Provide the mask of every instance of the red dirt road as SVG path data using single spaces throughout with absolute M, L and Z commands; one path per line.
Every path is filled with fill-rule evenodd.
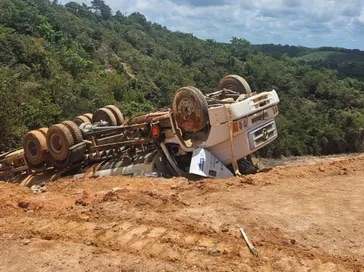
M 352 158 L 344 158 L 319 162 L 312 164 L 278 167 L 264 173 L 225 180 L 205 180 L 197 182 L 190 182 L 182 178 L 166 179 L 114 177 L 83 180 L 62 180 L 47 185 L 48 192 L 35 195 L 27 188 L 0 182 L 0 271 L 208 271 L 364 271 L 364 155 Z M 259 251 L 259 257 L 253 257 L 239 233 L 240 226 L 244 228 L 250 239 Z

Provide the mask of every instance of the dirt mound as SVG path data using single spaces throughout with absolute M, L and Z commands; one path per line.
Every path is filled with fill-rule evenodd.
M 299 164 L 281 166 L 253 175 L 222 180 L 189 181 L 183 178 L 168 179 L 115 177 L 81 180 L 61 180 L 46 185 L 48 191 L 35 195 L 27 188 L 11 184 L 0 183 L 0 243 L 1 271 L 227 271 L 308 271 L 364 271 L 364 230 L 362 226 L 364 221 L 364 155 L 351 158 L 338 158 L 319 161 L 314 164 Z M 250 253 L 239 233 L 240 226 L 244 228 L 259 253 L 258 259 Z

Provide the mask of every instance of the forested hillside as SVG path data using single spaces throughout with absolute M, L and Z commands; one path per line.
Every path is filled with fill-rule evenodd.
M 233 37 L 230 44 L 221 44 L 211 40 L 200 40 L 190 34 L 172 32 L 160 25 L 147 21 L 143 14 L 135 13 L 125 16 L 121 10 L 115 13 L 101 0 L 92 0 L 92 7 L 71 2 L 64 6 L 47 0 L 0 0 L 0 149 L 6 150 L 21 145 L 22 136 L 27 130 L 50 125 L 86 112 L 90 112 L 107 104 L 114 104 L 120 107 L 127 116 L 169 106 L 176 90 L 182 86 L 193 85 L 205 92 L 213 91 L 221 77 L 227 74 L 238 74 L 245 77 L 255 91 L 277 90 L 281 98 L 280 115 L 278 119 L 279 139 L 263 151 L 261 155 L 278 156 L 282 155 L 325 154 L 362 151 L 363 147 L 361 130 L 364 126 L 364 82 L 358 79 L 339 76 L 337 71 L 315 67 L 297 58 L 290 58 L 287 54 L 271 56 L 254 49 L 248 41 Z
M 301 64 L 307 64 L 316 69 L 327 68 L 336 70 L 341 78 L 350 77 L 356 78 L 360 80 L 364 80 L 364 51 L 356 49 L 348 49 L 333 47 L 308 48 L 301 46 L 297 46 L 267 44 L 253 45 L 253 48 L 268 55 L 276 57 L 281 57 L 286 54 L 290 57 L 297 58 Z

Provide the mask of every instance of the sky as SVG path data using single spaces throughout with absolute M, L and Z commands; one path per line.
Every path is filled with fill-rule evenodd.
M 243 38 L 254 44 L 263 44 L 267 43 L 313 47 L 330 46 L 364 50 L 364 0 L 194 0 L 103 0 L 106 4 L 112 8 L 113 12 L 119 10 L 126 15 L 136 12 L 143 14 L 148 20 L 166 26 L 169 30 L 191 33 L 201 39 L 213 39 L 219 42 L 230 42 L 232 37 Z M 83 2 L 89 5 L 91 1 L 73 0 L 78 3 Z M 68 0 L 62 0 L 58 2 L 64 4 Z

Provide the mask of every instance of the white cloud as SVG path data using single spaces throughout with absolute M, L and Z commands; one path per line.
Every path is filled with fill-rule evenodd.
M 312 47 L 317 47 L 325 45 L 364 49 L 364 0 L 358 0 L 253 0 L 212 0 L 208 1 L 200 0 L 137 0 L 133 1 L 127 0 L 104 0 L 114 11 L 119 10 L 123 13 L 129 14 L 135 11 L 139 12 L 146 16 L 148 20 L 167 26 L 169 29 L 192 33 L 198 37 L 205 39 L 209 38 L 226 43 L 234 36 L 244 38 L 254 43 L 274 43 L 279 44 L 302 45 Z
M 359 18 L 358 16 L 358 21 L 364 24 L 364 7 L 362 7 L 360 14 Z

